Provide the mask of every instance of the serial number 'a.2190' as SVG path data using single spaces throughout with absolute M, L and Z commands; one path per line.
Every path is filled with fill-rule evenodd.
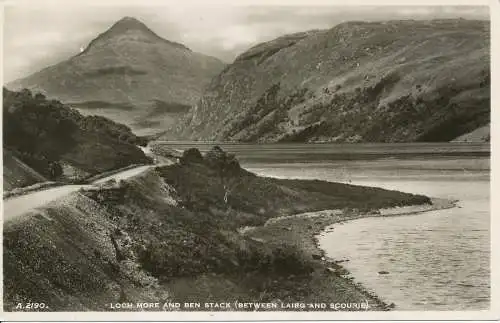
M 48 306 L 44 303 L 30 302 L 28 303 L 17 303 L 16 307 L 14 308 L 17 310 L 33 310 L 48 309 Z

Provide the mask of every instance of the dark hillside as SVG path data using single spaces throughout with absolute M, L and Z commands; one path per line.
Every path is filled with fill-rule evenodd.
M 207 141 L 287 142 L 447 142 L 490 123 L 490 22 L 460 19 L 422 21 L 418 20 L 375 22 L 346 22 L 327 30 L 319 30 L 283 36 L 250 48 L 214 78 L 197 105 L 164 138 L 171 136 Z
M 146 145 L 145 140 L 134 135 L 128 127 L 99 116 L 82 116 L 77 110 L 69 108 L 56 100 L 48 100 L 41 94 L 32 94 L 28 89 L 16 93 L 3 88 L 3 147 L 7 149 L 17 158 L 40 174 L 51 180 L 64 178 L 66 170 L 90 175 L 136 163 L 146 163 L 150 161 L 136 145 Z

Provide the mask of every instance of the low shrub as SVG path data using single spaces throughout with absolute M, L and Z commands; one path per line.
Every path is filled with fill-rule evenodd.
M 263 245 L 248 247 L 238 250 L 237 254 L 237 258 L 240 265 L 240 270 L 247 271 L 256 271 L 260 273 L 269 274 L 284 275 L 284 276 L 293 274 L 296 275 L 310 274 L 313 270 L 313 263 L 301 248 L 295 245 L 282 243 L 277 245 Z
M 199 150 L 195 148 L 191 148 L 184 151 L 181 158 L 180 159 L 180 163 L 185 165 L 194 162 L 203 162 L 203 157 Z

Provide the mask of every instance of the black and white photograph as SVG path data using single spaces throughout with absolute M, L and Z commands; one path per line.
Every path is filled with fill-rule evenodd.
M 397 316 L 412 312 L 449 313 L 467 311 L 470 315 L 492 312 L 492 231 L 490 206 L 491 110 L 491 14 L 489 5 L 350 5 L 339 3 L 243 4 L 210 2 L 123 3 L 107 1 L 107 5 L 42 1 L 38 4 L 4 3 L 2 25 L 3 255 L 3 317 L 12 319 L 70 312 L 97 313 L 142 319 L 151 313 L 168 319 L 180 312 L 187 315 L 253 313 L 269 319 L 273 313 L 285 313 L 289 317 L 328 317 L 354 312 Z

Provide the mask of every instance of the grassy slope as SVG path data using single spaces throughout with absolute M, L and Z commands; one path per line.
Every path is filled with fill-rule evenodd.
M 237 168 L 223 181 L 232 188 L 227 205 L 223 201 L 223 188 L 216 170 L 204 161 L 160 168 L 114 186 L 80 193 L 54 203 L 33 215 L 7 222 L 4 228 L 4 261 L 5 309 L 9 310 L 16 301 L 43 300 L 55 310 L 106 310 L 106 303 L 122 300 L 137 301 L 155 300 L 164 301 L 168 291 L 170 299 L 178 301 L 191 300 L 204 301 L 234 298 L 269 301 L 279 298 L 286 301 L 308 300 L 335 301 L 356 301 L 365 297 L 341 280 L 336 280 L 336 290 L 328 292 L 321 286 L 323 269 L 300 246 L 286 245 L 277 241 L 265 245 L 244 237 L 237 232 L 238 228 L 249 225 L 260 225 L 270 218 L 291 213 L 329 208 L 350 208 L 358 205 L 351 198 L 366 197 L 367 208 L 428 202 L 426 197 L 339 184 L 328 184 L 310 181 L 289 181 L 259 177 Z M 115 239 L 118 247 L 114 249 L 111 236 Z
M 427 21 L 351 22 L 341 24 L 331 29 L 285 36 L 253 47 L 239 57 L 213 80 L 199 104 L 177 129 L 178 136 L 202 140 L 279 141 L 396 142 L 427 141 L 448 141 L 489 123 L 490 117 L 489 24 L 485 21 L 451 20 Z
M 222 213 L 235 212 L 229 224 L 234 228 L 246 225 L 262 225 L 268 218 L 284 215 L 323 209 L 332 209 L 355 208 L 365 210 L 408 204 L 416 204 L 428 202 L 427 198 L 423 196 L 408 194 L 380 189 L 345 184 L 324 182 L 315 180 L 288 180 L 260 177 L 244 170 L 226 178 L 222 182 L 217 171 L 202 163 L 197 163 L 186 165 L 178 164 L 162 169 L 160 174 L 165 178 L 166 182 L 174 186 L 181 198 L 190 208 L 198 210 L 216 210 Z M 231 189 L 226 205 L 223 200 L 225 191 L 224 184 Z
M 68 310 L 73 311 L 96 309 L 104 310 L 109 303 L 125 300 L 122 294 L 127 293 L 127 299 L 138 301 L 158 300 L 154 293 L 155 280 L 142 273 L 128 263 L 118 263 L 108 234 L 117 226 L 112 220 L 113 215 L 96 202 L 79 194 L 74 195 L 49 206 L 33 215 L 11 221 L 4 225 L 4 310 L 12 310 L 16 303 L 32 301 L 45 302 L 50 311 Z
M 41 182 L 47 181 L 48 180 L 28 166 L 17 158 L 12 155 L 8 150 L 4 149 L 3 152 L 3 190 L 8 191 L 18 187 L 28 186 L 36 183 Z

